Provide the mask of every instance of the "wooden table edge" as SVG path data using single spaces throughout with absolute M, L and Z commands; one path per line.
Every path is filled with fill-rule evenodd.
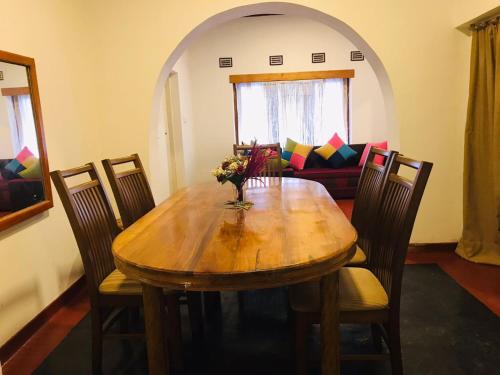
M 291 285 L 320 278 L 336 271 L 345 265 L 355 254 L 356 237 L 347 251 L 341 251 L 339 256 L 331 257 L 315 263 L 302 264 L 296 267 L 290 267 L 286 269 L 280 269 L 257 271 L 249 273 L 227 274 L 192 274 L 179 272 L 175 273 L 168 273 L 163 270 L 158 270 L 141 267 L 125 262 L 113 253 L 117 269 L 129 277 L 150 285 L 178 290 L 201 291 L 236 291 L 262 289 Z

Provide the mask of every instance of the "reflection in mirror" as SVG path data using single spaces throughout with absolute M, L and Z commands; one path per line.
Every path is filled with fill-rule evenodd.
M 34 62 L 32 76 L 30 77 L 30 64 L 12 63 L 4 60 L 0 62 L 0 205 L 0 224 L 6 221 L 15 213 L 24 209 L 23 214 L 18 216 L 28 217 L 42 211 L 41 207 L 32 210 L 32 214 L 28 215 L 25 209 L 39 205 L 47 202 L 44 186 L 43 153 L 39 148 L 39 134 L 37 127 L 36 105 L 32 99 L 33 87 L 32 80 L 34 76 Z M 16 222 L 21 221 L 17 219 L 11 221 Z M 50 203 L 45 209 L 53 205 Z

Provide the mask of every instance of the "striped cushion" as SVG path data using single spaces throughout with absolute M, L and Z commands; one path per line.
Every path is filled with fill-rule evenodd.
M 138 281 L 131 279 L 126 276 L 120 271 L 116 269 L 108 275 L 99 286 L 99 292 L 103 294 L 109 294 L 132 295 L 138 295 L 142 294 L 142 289 L 141 285 Z
M 353 268 L 348 267 L 340 269 L 339 273 L 340 295 L 340 307 L 341 311 L 357 311 L 380 310 L 388 307 L 388 295 L 380 282 L 374 274 L 370 270 L 363 268 Z
M 347 267 L 339 269 L 340 311 L 366 311 L 381 310 L 388 307 L 388 296 L 380 282 L 372 272 L 364 268 Z M 320 308 L 320 302 L 319 283 L 316 281 L 295 285 L 290 288 L 290 304 L 293 310 L 303 312 L 319 312 Z

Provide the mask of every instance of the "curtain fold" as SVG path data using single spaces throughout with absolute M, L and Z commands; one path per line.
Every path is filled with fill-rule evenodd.
M 465 133 L 464 164 L 464 195 L 463 230 L 461 239 L 456 250 L 457 254 L 473 262 L 500 265 L 500 40 L 498 20 L 480 29 L 473 30 L 472 43 L 468 109 Z

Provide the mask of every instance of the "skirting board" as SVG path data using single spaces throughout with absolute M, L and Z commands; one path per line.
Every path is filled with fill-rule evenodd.
M 73 283 L 73 284 L 51 303 L 38 314 L 19 331 L 4 344 L 0 348 L 0 363 L 6 363 L 34 334 L 38 330 L 61 308 L 66 305 L 71 300 L 85 289 L 85 277 L 82 276 Z
M 453 251 L 455 250 L 457 246 L 457 242 L 445 242 L 441 243 L 418 243 L 410 244 L 408 248 L 409 253 L 410 252 L 429 251 Z

